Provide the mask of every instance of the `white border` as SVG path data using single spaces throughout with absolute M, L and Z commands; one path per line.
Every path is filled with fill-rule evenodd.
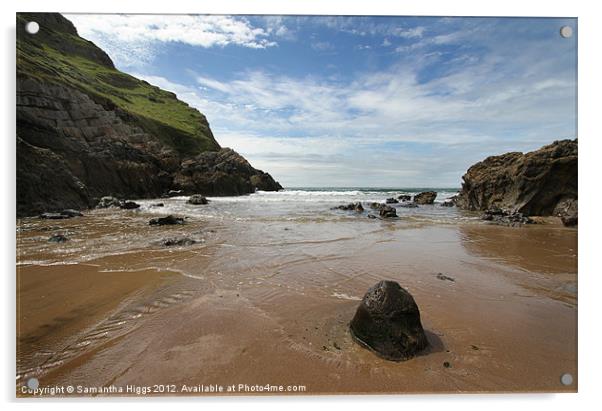
M 602 73 L 600 58 L 602 17 L 595 7 L 595 1 L 562 1 L 528 2 L 524 0 L 489 1 L 461 0 L 446 1 L 340 0 L 227 0 L 211 1 L 177 0 L 154 2 L 139 0 L 104 0 L 100 2 L 84 2 L 80 0 L 20 0 L 18 4 L 11 0 L 2 2 L 3 56 L 0 65 L 4 98 L 0 99 L 3 131 L 1 138 L 3 197 L 0 203 L 4 225 L 2 240 L 4 295 L 2 305 L 5 329 L 1 340 L 3 359 L 1 386 L 4 401 L 10 402 L 9 407 L 14 407 L 14 362 L 15 286 L 14 277 L 15 245 L 14 217 L 15 179 L 14 139 L 15 131 L 15 70 L 14 43 L 15 11 L 167 13 L 263 14 L 428 15 L 485 16 L 557 16 L 579 18 L 579 144 L 580 159 L 579 180 L 580 189 L 579 273 L 579 394 L 545 395 L 487 395 L 360 397 L 339 396 L 312 398 L 217 398 L 144 400 L 144 408 L 162 409 L 175 400 L 178 406 L 213 407 L 249 407 L 257 409 L 286 407 L 296 409 L 319 406 L 363 409 L 375 402 L 384 407 L 416 407 L 428 409 L 462 410 L 487 408 L 492 410 L 541 405 L 550 410 L 593 406 L 596 402 L 602 366 L 600 348 L 600 296 L 602 271 L 597 264 L 596 255 L 599 251 L 600 223 L 594 212 L 601 206 L 599 160 L 602 135 L 599 125 L 601 89 L 599 77 Z M 38 405 L 50 410 L 77 407 L 107 408 L 132 406 L 131 401 L 99 400 L 86 402 L 68 401 L 33 401 Z

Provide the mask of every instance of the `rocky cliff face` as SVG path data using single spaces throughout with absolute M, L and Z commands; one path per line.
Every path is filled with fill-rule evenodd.
M 235 195 L 251 193 L 256 190 L 278 190 L 282 187 L 268 174 L 254 168 L 243 158 L 231 149 L 221 148 L 214 138 L 206 118 L 170 93 L 116 70 L 108 56 L 93 44 L 79 37 L 73 25 L 59 14 L 22 13 L 17 16 L 17 213 L 21 216 L 68 208 L 84 208 L 93 206 L 96 198 L 106 195 L 137 198 L 157 197 L 171 189 L 182 189 L 186 194 L 199 193 L 207 195 Z M 34 36 L 23 30 L 26 22 L 34 20 L 40 24 L 40 32 Z
M 463 179 L 462 189 L 457 200 L 458 206 L 471 210 L 503 209 L 532 216 L 576 216 L 578 195 L 577 188 L 577 179 L 578 159 L 577 140 L 561 140 L 526 154 L 515 152 L 490 157 L 470 167 Z

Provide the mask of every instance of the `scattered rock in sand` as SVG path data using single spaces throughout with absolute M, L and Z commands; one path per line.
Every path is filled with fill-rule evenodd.
M 520 226 L 524 224 L 532 224 L 535 222 L 527 216 L 526 216 L 519 212 L 513 211 L 503 210 L 498 208 L 494 208 L 486 211 L 481 217 L 482 220 L 489 221 L 495 224 L 509 226 L 513 227 Z
M 184 218 L 178 217 L 174 217 L 173 215 L 169 215 L 165 217 L 162 217 L 154 218 L 149 221 L 149 225 L 173 225 L 184 224 Z
M 80 211 L 73 209 L 64 209 L 66 210 L 62 210 L 60 214 L 66 216 L 70 218 L 73 217 L 80 217 L 84 215 Z
M 400 202 L 397 199 L 393 198 L 387 198 L 385 201 L 386 204 L 395 204 Z
M 444 281 L 448 281 L 455 282 L 455 279 L 446 275 L 442 274 L 444 273 L 439 273 L 435 276 L 439 279 Z
M 140 208 L 140 204 L 136 203 L 132 201 L 123 201 L 122 203 L 121 201 L 120 208 L 123 209 L 136 209 Z
M 68 238 L 62 234 L 53 234 L 52 236 L 48 238 L 48 242 L 63 243 L 69 240 L 68 239 Z
M 414 196 L 414 202 L 417 204 L 433 204 L 437 196 L 437 192 L 432 191 L 428 191 L 426 192 L 422 192 Z
M 363 206 L 362 206 L 361 202 L 358 202 L 354 203 L 350 203 L 346 205 L 340 205 L 336 207 L 331 208 L 333 209 L 343 210 L 350 211 L 363 212 L 364 210 Z
M 475 345 L 471 345 L 471 349 L 476 351 L 477 350 L 481 349 L 479 347 Z
M 398 195 L 398 200 L 405 202 L 410 201 L 411 201 L 412 198 L 411 195 L 400 195 L 399 197 Z
M 162 241 L 162 245 L 167 247 L 178 246 L 188 246 L 196 244 L 197 242 L 196 240 L 186 237 L 181 237 L 179 238 L 169 238 Z
M 452 365 L 448 362 L 446 360 L 443 364 L 444 367 L 446 368 L 450 368 L 451 366 Z
M 54 220 L 59 219 L 66 219 L 71 218 L 67 215 L 64 215 L 60 213 L 44 213 L 38 216 L 41 219 L 50 219 Z
M 122 202 L 118 199 L 114 197 L 110 196 L 105 196 L 101 198 L 96 206 L 96 208 L 120 207 L 121 203 Z
M 382 205 L 379 211 L 379 215 L 382 217 L 386 218 L 390 218 L 397 217 L 396 209 L 390 206 L 386 205 Z
M 195 195 L 190 196 L 187 202 L 188 204 L 197 205 L 204 205 L 208 204 L 208 202 L 207 198 L 202 195 L 198 194 L 193 194 Z
M 397 282 L 384 280 L 371 287 L 363 298 L 350 325 L 350 329 L 353 339 L 361 345 L 370 349 L 384 359 L 395 361 L 404 361 L 412 358 L 420 351 L 426 348 L 429 344 L 420 320 L 420 315 L 418 307 L 410 293 L 401 287 Z

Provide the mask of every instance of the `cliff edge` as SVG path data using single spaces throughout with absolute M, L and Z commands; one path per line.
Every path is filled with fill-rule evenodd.
M 107 54 L 91 42 L 79 37 L 73 24 L 61 15 L 54 13 L 18 13 L 17 18 L 17 216 L 23 216 L 69 208 L 85 208 L 94 206 L 97 198 L 107 195 L 126 198 L 143 198 L 158 197 L 170 190 L 182 190 L 183 194 L 226 195 L 239 195 L 251 193 L 257 189 L 271 191 L 283 188 L 270 175 L 254 168 L 241 156 L 230 149 L 221 147 L 215 139 L 205 116 L 169 92 L 117 70 Z M 41 29 L 34 36 L 23 29 L 28 21 L 37 21 Z

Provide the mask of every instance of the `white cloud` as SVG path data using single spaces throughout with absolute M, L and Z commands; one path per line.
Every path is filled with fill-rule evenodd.
M 159 51 L 158 47 L 164 43 L 180 43 L 207 48 L 234 45 L 250 48 L 260 49 L 276 46 L 276 42 L 272 39 L 272 35 L 286 36 L 286 27 L 273 24 L 266 29 L 254 26 L 244 17 L 209 15 L 124 15 L 64 14 L 76 25 L 79 35 L 98 44 L 101 48 L 109 50 L 112 58 L 121 66 L 135 66 L 150 62 Z

